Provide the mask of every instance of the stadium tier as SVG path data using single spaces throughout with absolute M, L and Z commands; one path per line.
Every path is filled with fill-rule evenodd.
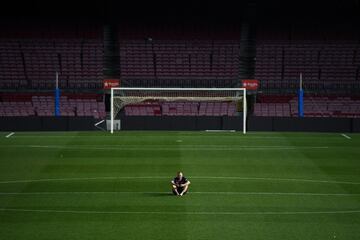
M 240 60 L 241 38 L 239 29 L 230 29 L 220 34 L 213 33 L 208 35 L 201 31 L 184 31 L 184 35 L 172 29 L 143 31 L 135 27 L 131 29 L 124 29 L 120 27 L 117 31 L 117 39 L 119 59 L 120 77 L 122 86 L 197 87 L 234 87 L 240 85 Z M 11 32 L 11 28 L 5 29 L 0 38 L 0 89 L 23 90 L 52 90 L 55 86 L 55 72 L 59 72 L 59 88 L 65 90 L 88 90 L 97 91 L 102 90 L 104 75 L 105 40 L 102 35 L 102 28 L 98 27 L 74 30 L 55 28 L 51 31 L 35 27 L 18 35 Z M 356 35 L 349 34 L 342 38 L 337 38 L 336 31 L 328 30 L 325 37 L 294 28 L 291 32 L 287 29 L 274 30 L 264 25 L 258 26 L 256 38 L 256 58 L 254 72 L 254 77 L 260 81 L 260 88 L 265 94 L 269 90 L 289 90 L 293 93 L 298 89 L 300 72 L 302 74 L 305 93 L 318 90 L 359 89 L 360 75 L 360 43 Z M 231 103 L 197 102 L 179 102 L 142 103 L 125 106 L 124 116 L 234 116 L 235 110 Z M 304 117 L 360 117 L 359 101 L 351 95 L 343 97 L 334 97 L 325 94 L 319 97 L 304 97 Z M 54 98 L 49 96 L 38 96 L 22 101 L 12 99 L 6 100 L 0 99 L 0 116 L 52 116 L 54 112 Z M 297 100 L 295 96 L 282 96 L 279 92 L 271 97 L 258 97 L 259 101 L 254 106 L 254 116 L 296 117 L 298 113 Z M 75 99 L 70 96 L 63 96 L 60 100 L 61 116 L 93 116 L 97 118 L 105 118 L 104 102 L 93 99 Z
M 329 117 L 352 118 L 360 118 L 360 97 L 340 97 L 332 96 L 334 97 L 324 96 L 306 96 L 304 99 L 304 117 Z M 298 102 L 297 97 L 293 96 L 261 96 L 258 103 L 255 103 L 254 108 L 254 116 L 292 117 L 298 117 Z
M 103 50 L 101 40 L 63 39 L 50 40 L 36 39 L 25 40 L 16 39 L 14 40 L 0 40 L 0 59 L 1 63 L 0 74 L 0 88 L 19 88 L 48 89 L 54 87 L 55 71 L 59 72 L 59 82 L 61 88 L 94 88 L 101 88 L 103 76 L 102 72 Z M 235 41 L 184 41 L 180 42 L 174 41 L 163 41 L 152 44 L 142 41 L 125 40 L 120 42 L 121 76 L 123 80 L 132 79 L 152 79 L 156 78 L 175 79 L 206 79 L 210 78 L 227 79 L 236 79 L 238 72 L 238 60 L 239 44 Z
M 19 39 L 3 40 L 0 41 L 0 87 L 13 89 L 16 88 L 21 88 L 40 89 L 38 88 L 50 89 L 55 87 L 55 72 L 59 72 L 59 88 L 102 88 L 102 67 L 103 53 L 101 40 L 65 39 Z
M 173 40 L 165 40 L 149 42 L 144 40 L 138 41 L 125 40 L 120 42 L 120 53 L 122 76 L 125 78 L 151 78 L 155 77 L 162 78 L 194 78 L 206 79 L 208 78 L 233 79 L 238 76 L 239 66 L 238 62 L 239 48 L 239 42 L 235 40 L 224 41 L 186 40 L 181 41 Z
M 299 74 L 302 73 L 304 80 L 304 86 L 309 89 L 322 89 L 330 87 L 341 87 L 346 85 L 351 86 L 358 85 L 360 80 L 359 72 L 360 56 L 360 44 L 355 42 L 341 41 L 342 40 L 331 43 L 312 42 L 307 41 L 292 43 L 271 41 L 258 43 L 257 48 L 257 57 L 255 74 L 257 79 L 261 79 L 262 88 L 296 88 L 299 84 Z
M 0 103 L 0 117 L 3 116 L 54 116 L 55 107 L 54 106 L 54 97 L 49 95 L 40 95 L 22 94 L 18 95 L 10 94 L 1 95 L 2 100 Z M 102 99 L 102 96 L 77 94 L 77 95 L 62 96 L 60 100 L 60 108 L 61 116 L 92 116 L 97 119 L 102 119 L 106 117 L 105 105 Z
M 155 103 L 143 104 L 129 105 L 125 107 L 125 115 L 128 116 L 234 116 L 236 113 L 236 103 L 220 102 L 169 102 L 171 103 L 165 102 L 167 103 Z
M 135 36 L 129 35 L 122 36 L 120 32 L 119 49 L 121 79 L 135 85 L 150 85 L 173 86 L 184 81 L 189 85 L 225 87 L 230 86 L 239 81 L 239 68 L 240 40 L 237 34 L 229 35 L 227 39 L 205 39 L 195 34 L 193 38 L 189 36 L 185 39 L 173 39 L 165 34 L 158 39 L 151 39 L 139 33 Z M 104 46 L 103 39 L 98 34 L 90 38 L 67 34 L 41 38 L 37 34 L 21 37 L 4 37 L 0 39 L 0 88 L 5 89 L 23 88 L 40 89 L 49 89 L 54 87 L 55 71 L 59 72 L 60 87 L 70 89 L 98 89 L 102 88 L 103 72 Z M 261 81 L 260 89 L 293 89 L 298 87 L 299 74 L 303 73 L 304 85 L 307 89 L 348 88 L 358 87 L 360 79 L 360 45 L 356 36 L 345 39 L 337 39 L 332 35 L 327 39 L 318 39 L 312 35 L 294 39 L 290 39 L 283 36 L 275 38 L 260 27 L 257 34 L 256 51 L 255 78 Z M 288 34 L 284 29 L 282 35 Z

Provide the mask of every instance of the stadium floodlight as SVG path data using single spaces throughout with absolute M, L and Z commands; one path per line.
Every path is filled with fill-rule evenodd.
M 111 124 L 110 128 L 112 134 L 114 130 L 114 121 L 120 110 L 126 106 L 126 105 L 137 104 L 148 101 L 171 102 L 175 102 L 177 101 L 184 102 L 242 102 L 243 120 L 243 133 L 246 134 L 246 118 L 247 110 L 246 93 L 246 88 L 152 88 L 120 87 L 118 88 L 111 88 Z

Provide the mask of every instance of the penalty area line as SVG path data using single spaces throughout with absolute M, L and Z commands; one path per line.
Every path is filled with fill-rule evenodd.
M 8 138 L 12 137 L 11 136 L 15 134 L 15 132 L 12 132 L 4 137 Z

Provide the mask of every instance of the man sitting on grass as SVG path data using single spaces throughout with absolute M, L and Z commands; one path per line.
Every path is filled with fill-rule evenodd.
M 190 183 L 191 182 L 187 180 L 186 177 L 184 177 L 182 172 L 178 172 L 176 177 L 171 181 L 172 185 L 172 190 L 173 194 L 178 196 L 182 196 L 187 193 Z

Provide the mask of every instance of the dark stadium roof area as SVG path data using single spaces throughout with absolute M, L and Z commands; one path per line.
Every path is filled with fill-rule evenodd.
M 241 20 L 249 5 L 257 11 L 257 20 L 273 21 L 277 21 L 289 18 L 301 21 L 340 21 L 353 22 L 358 18 L 359 6 L 359 0 L 343 1 L 326 1 L 322 0 L 318 1 L 299 0 L 293 1 L 263 1 L 257 0 L 235 1 L 124 1 L 108 0 L 102 1 L 80 0 L 76 1 L 64 0 L 50 1 L 38 0 L 28 1 L 9 1 L 2 6 L 0 12 L 1 18 L 19 21 L 39 20 L 58 21 L 101 21 L 114 20 L 136 22 L 192 22 L 196 21 L 201 22 L 237 22 Z

